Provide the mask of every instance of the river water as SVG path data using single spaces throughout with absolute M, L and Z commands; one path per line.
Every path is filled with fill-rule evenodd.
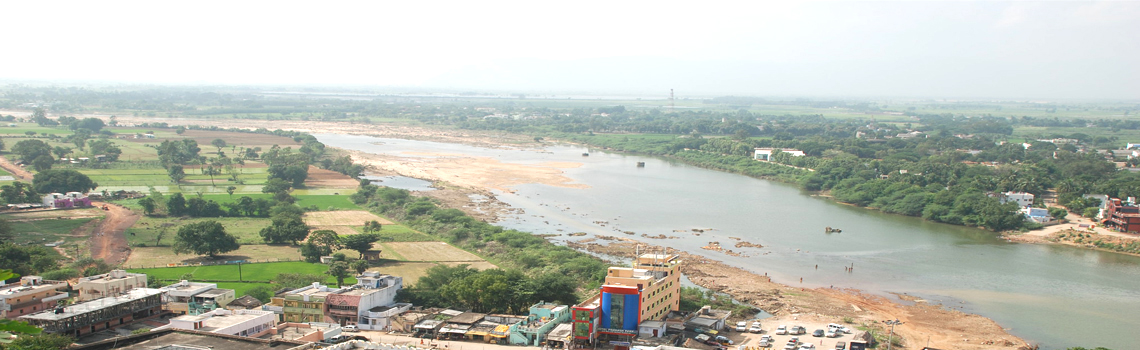
M 541 234 L 564 234 L 574 232 L 627 237 L 700 254 L 759 273 L 766 273 L 781 283 L 811 287 L 828 286 L 857 288 L 874 293 L 907 293 L 953 308 L 990 317 L 1014 334 L 1043 345 L 1043 349 L 1104 346 L 1118 350 L 1136 348 L 1140 341 L 1140 257 L 1080 249 L 1066 246 L 1008 243 L 989 231 L 928 222 L 918 219 L 847 206 L 804 194 L 793 186 L 700 168 L 656 158 L 605 153 L 574 146 L 550 145 L 544 151 L 491 149 L 454 144 L 342 135 L 315 135 L 328 146 L 375 153 L 408 156 L 402 152 L 451 153 L 492 157 L 508 163 L 581 162 L 583 166 L 565 170 L 565 175 L 590 188 L 570 188 L 533 184 L 515 186 L 516 193 L 500 193 L 497 198 L 526 212 L 497 222 L 501 226 Z M 699 248 L 715 241 L 745 256 L 737 257 Z M 765 248 L 735 248 L 733 237 L 760 244 Z M 668 239 L 644 239 L 640 234 L 673 236 Z M 823 233 L 826 226 L 842 229 L 842 233 Z M 697 235 L 692 229 L 713 229 Z M 635 232 L 627 236 L 619 231 Z

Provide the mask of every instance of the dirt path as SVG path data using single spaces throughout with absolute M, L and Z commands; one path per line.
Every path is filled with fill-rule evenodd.
M 140 219 L 140 215 L 122 206 L 100 202 L 92 202 L 95 206 L 100 207 L 106 205 L 108 209 L 105 218 L 94 231 L 89 239 L 89 244 L 91 251 L 91 256 L 96 259 L 101 259 L 111 265 L 117 266 L 125 262 L 130 254 L 130 250 L 125 236 L 127 229 Z
M 0 167 L 11 173 L 16 177 L 21 180 L 27 181 L 29 182 L 33 179 L 33 175 L 29 172 L 11 162 L 5 157 L 0 156 Z

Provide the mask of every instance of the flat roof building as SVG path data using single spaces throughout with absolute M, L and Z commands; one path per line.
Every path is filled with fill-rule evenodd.
M 73 288 L 78 292 L 77 301 L 87 301 L 115 295 L 128 291 L 135 288 L 147 288 L 147 275 L 139 273 L 130 273 L 123 270 L 114 270 L 108 273 L 80 278 Z
M 18 319 L 41 328 L 47 333 L 65 334 L 77 337 L 87 334 L 125 324 L 131 323 L 135 320 L 152 316 L 161 312 L 163 290 L 146 288 L 135 288 L 121 295 L 97 299 L 47 311 L 22 316 Z
M 199 315 L 184 315 L 171 319 L 169 325 L 163 327 L 174 328 L 249 337 L 258 337 L 270 332 L 276 324 L 276 318 L 272 312 L 257 310 L 237 310 L 218 309 Z
M 43 280 L 40 276 L 23 276 L 18 284 L 7 285 L 0 279 L 0 317 L 8 319 L 14 319 L 21 316 L 55 308 L 59 300 L 68 298 L 68 293 L 60 290 L 68 287 L 67 283 L 62 281 Z

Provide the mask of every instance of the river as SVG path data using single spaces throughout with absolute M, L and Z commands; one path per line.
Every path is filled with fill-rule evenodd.
M 580 162 L 583 166 L 565 170 L 565 175 L 590 188 L 571 188 L 532 184 L 514 186 L 515 193 L 499 193 L 498 199 L 526 212 L 496 223 L 505 227 L 541 234 L 564 234 L 551 239 L 581 239 L 564 235 L 573 232 L 627 237 L 692 252 L 773 277 L 777 282 L 811 287 L 828 286 L 857 288 L 875 293 L 907 293 L 953 308 L 990 317 L 1016 335 L 1041 344 L 1045 350 L 1077 346 L 1131 349 L 1140 341 L 1140 257 L 1088 250 L 1065 246 L 1009 243 L 989 231 L 936 223 L 849 206 L 804 194 L 794 186 L 700 168 L 656 158 L 598 152 L 575 146 L 549 145 L 544 151 L 492 149 L 432 142 L 339 135 L 315 135 L 328 146 L 409 157 L 401 152 L 448 153 L 493 157 L 508 163 Z M 737 257 L 699 248 L 715 241 L 745 256 Z M 765 248 L 734 248 L 735 238 L 762 244 Z M 673 236 L 668 239 L 644 239 L 640 234 Z M 842 233 L 823 233 L 826 226 L 842 229 Z M 698 235 L 692 229 L 713 229 Z M 645 162 L 645 167 L 635 167 L 636 162 Z M 627 236 L 619 231 L 635 232 Z

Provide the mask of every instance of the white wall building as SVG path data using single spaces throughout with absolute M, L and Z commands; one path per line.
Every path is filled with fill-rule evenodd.
M 1011 192 L 1003 192 L 999 197 L 1000 203 L 1014 202 L 1018 204 L 1020 208 L 1025 208 L 1030 207 L 1033 203 L 1034 199 L 1034 195 L 1030 193 L 1020 192 Z
M 779 152 L 788 153 L 792 156 L 798 157 L 805 156 L 804 152 L 799 150 L 793 149 L 762 148 L 755 148 L 754 155 L 754 160 L 769 161 L 773 154 Z
M 171 319 L 169 325 L 154 329 L 159 330 L 167 328 L 173 328 L 249 337 L 258 337 L 270 332 L 276 324 L 276 318 L 273 312 L 257 310 L 235 310 L 218 309 L 198 315 L 184 315 Z

